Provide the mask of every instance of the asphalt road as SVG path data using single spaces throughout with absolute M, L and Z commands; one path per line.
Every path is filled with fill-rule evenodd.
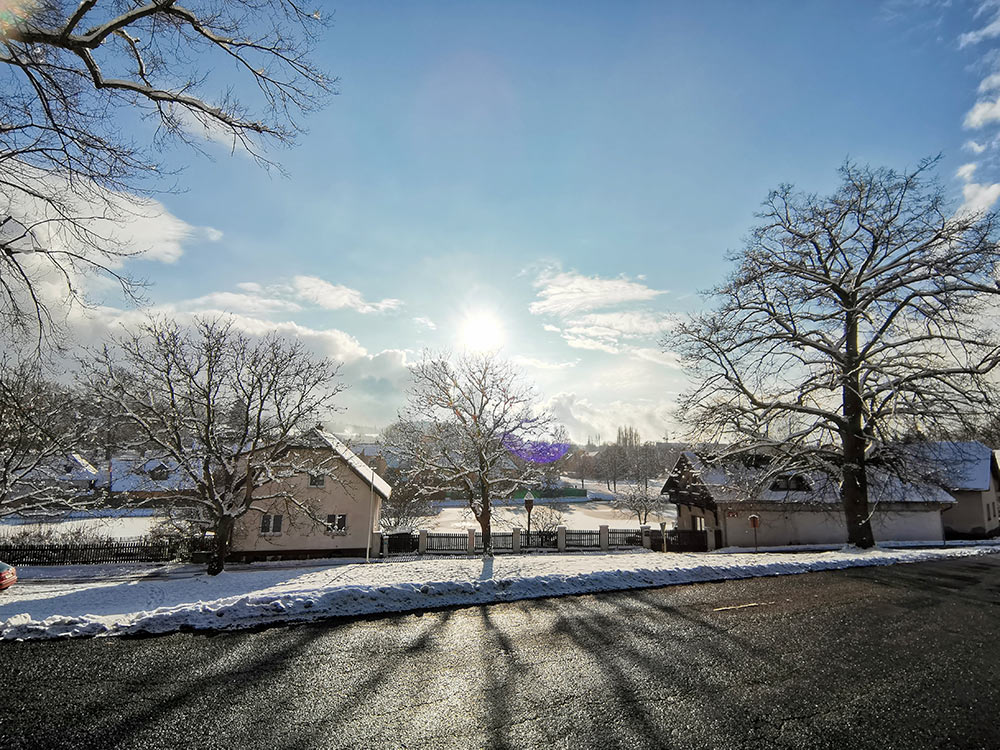
M 1000 706 L 1000 555 L 961 560 L 534 601 L 241 633 L 0 644 L 0 748 L 177 748 L 552 747 L 559 748 L 730 747 L 845 748 L 1000 747 L 997 711 Z

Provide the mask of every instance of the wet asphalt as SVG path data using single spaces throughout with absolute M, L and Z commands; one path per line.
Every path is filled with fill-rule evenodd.
M 230 633 L 0 644 L 0 748 L 480 748 L 649 748 L 849 748 L 1000 747 L 1000 554 L 959 560 L 520 602 L 388 617 Z

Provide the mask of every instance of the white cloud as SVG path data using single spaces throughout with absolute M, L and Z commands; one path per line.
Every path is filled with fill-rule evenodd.
M 263 292 L 263 287 L 261 284 L 254 282 L 243 282 L 236 285 L 236 287 L 246 292 L 258 294 Z
M 572 323 L 576 325 L 594 326 L 613 331 L 618 335 L 629 337 L 637 337 L 657 335 L 663 332 L 667 327 L 667 323 L 663 316 L 645 311 L 624 311 L 618 312 L 591 313 L 574 318 Z
M 544 324 L 542 329 L 548 332 L 561 333 L 561 329 L 555 325 L 549 324 Z
M 980 82 L 977 89 L 980 94 L 1000 88 L 1000 72 L 994 72 L 989 75 Z
M 972 129 L 978 129 L 992 122 L 1000 121 L 1000 98 L 993 100 L 978 100 L 966 115 L 964 121 L 964 127 Z
M 336 285 L 314 276 L 299 275 L 293 278 L 292 282 L 295 291 L 300 297 L 316 304 L 323 308 L 332 310 L 347 308 L 363 313 L 370 313 L 381 312 L 398 308 L 402 304 L 401 300 L 388 298 L 377 302 L 369 302 L 365 301 L 361 292 L 343 285 Z
M 987 146 L 983 144 L 981 144 L 974 140 L 968 140 L 963 144 L 963 148 L 977 155 L 982 153 L 986 150 Z
M 171 214 L 158 200 L 107 190 L 96 184 L 71 186 L 64 178 L 26 165 L 9 163 L 6 168 L 13 173 L 4 178 L 22 187 L 11 187 L 4 193 L 7 202 L 6 212 L 16 217 L 21 225 L 29 227 L 37 247 L 58 251 L 69 250 L 119 269 L 130 256 L 163 263 L 174 263 L 183 255 L 185 243 L 193 239 L 214 242 L 222 238 L 222 232 L 212 227 L 196 227 Z M 37 198 L 32 192 L 52 198 L 58 205 Z M 81 243 L 81 231 L 89 234 L 89 241 Z M 103 257 L 98 247 L 110 253 Z
M 419 327 L 425 328 L 432 331 L 437 329 L 437 325 L 429 317 L 414 317 L 413 320 Z
M 963 195 L 964 201 L 959 211 L 965 213 L 977 213 L 989 210 L 1000 197 L 1000 183 L 988 184 L 968 183 L 963 186 Z
M 665 352 L 658 349 L 650 348 L 636 348 L 631 351 L 631 355 L 638 359 L 655 363 L 672 369 L 681 370 L 681 362 L 679 356 L 673 352 Z
M 566 329 L 562 334 L 564 340 L 570 347 L 587 350 L 597 351 L 601 351 L 612 354 L 616 354 L 619 350 L 617 346 L 614 342 L 607 339 L 595 338 L 585 335 L 575 334 Z
M 628 425 L 636 427 L 642 440 L 659 441 L 669 432 L 676 432 L 677 428 L 670 415 L 673 405 L 669 400 L 638 399 L 634 401 L 616 400 L 604 402 L 595 401 L 571 392 L 561 392 L 546 401 L 544 405 L 553 415 L 557 422 L 565 426 L 572 440 L 579 442 L 599 436 L 604 441 L 613 440 L 619 426 Z
M 986 39 L 990 39 L 1000 36 L 1000 15 L 996 15 L 990 23 L 983 27 L 970 32 L 964 33 L 959 36 L 959 47 L 963 48 L 970 45 L 976 44 Z M 976 15 L 978 16 L 990 7 L 989 3 L 984 3 L 978 7 Z
M 629 302 L 646 301 L 665 293 L 624 277 L 614 278 L 604 278 L 597 276 L 588 276 L 575 272 L 566 272 L 549 269 L 540 274 L 534 283 L 539 299 L 529 305 L 529 311 L 535 315 L 547 314 L 565 316 Z
M 965 164 L 959 167 L 956 172 L 956 177 L 966 182 L 970 182 L 971 181 L 978 166 L 976 162 Z
M 524 367 L 542 370 L 561 370 L 575 367 L 579 361 L 553 362 L 520 355 L 515 355 L 510 360 L 515 364 Z
M 216 310 L 228 312 L 238 312 L 255 314 L 275 312 L 294 312 L 302 309 L 299 305 L 291 301 L 262 296 L 251 292 L 244 293 L 224 292 L 214 292 L 203 296 L 177 303 L 176 307 L 188 310 Z

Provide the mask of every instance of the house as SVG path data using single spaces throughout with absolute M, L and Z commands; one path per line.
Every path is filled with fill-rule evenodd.
M 998 488 L 1000 484 L 1000 467 L 996 453 L 981 442 L 939 442 L 922 444 L 914 450 L 922 463 L 939 466 L 936 482 L 945 488 L 956 499 L 957 503 L 943 511 L 943 520 L 946 536 L 950 538 L 980 538 L 997 535 L 1000 530 L 1000 520 L 998 516 Z
M 379 523 L 382 502 L 390 498 L 391 488 L 378 473 L 334 435 L 316 428 L 287 443 L 285 448 L 290 465 L 303 468 L 288 476 L 263 485 L 254 491 L 257 497 L 274 499 L 256 501 L 253 509 L 237 520 L 232 539 L 232 558 L 254 560 L 281 557 L 364 556 L 368 550 L 377 555 L 380 546 Z
M 809 544 L 844 544 L 848 538 L 838 485 L 820 472 L 777 474 L 760 457 L 709 464 L 694 452 L 685 451 L 678 457 L 661 491 L 678 507 L 677 529 L 707 531 L 709 549 L 721 546 L 751 547 L 758 543 L 761 547 Z M 944 537 L 942 513 L 956 505 L 956 499 L 938 486 L 922 482 L 904 483 L 890 475 L 869 470 L 869 495 L 873 510 L 872 525 L 876 541 L 942 541 Z M 756 530 L 751 523 L 751 515 L 758 518 Z

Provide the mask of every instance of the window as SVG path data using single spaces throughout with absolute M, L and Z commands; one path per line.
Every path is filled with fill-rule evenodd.
M 280 534 L 282 529 L 283 516 L 279 514 L 263 514 L 261 520 L 260 534 Z
M 331 531 L 335 533 L 346 533 L 347 528 L 346 515 L 344 514 L 329 514 L 327 517 L 327 523 Z
M 309 474 L 309 486 L 314 487 L 325 487 L 325 475 L 321 474 Z
M 805 476 L 799 475 L 778 475 L 773 481 L 770 488 L 773 491 L 808 491 L 812 488 Z
M 705 531 L 705 521 L 704 517 L 700 516 L 694 516 L 693 519 L 693 526 L 694 530 L 701 531 Z
M 167 479 L 169 475 L 169 469 L 163 464 L 161 463 L 149 469 L 149 475 L 151 479 L 158 481 L 162 481 Z
M 991 505 L 989 502 L 986 506 L 986 520 L 989 521 L 991 520 Z

